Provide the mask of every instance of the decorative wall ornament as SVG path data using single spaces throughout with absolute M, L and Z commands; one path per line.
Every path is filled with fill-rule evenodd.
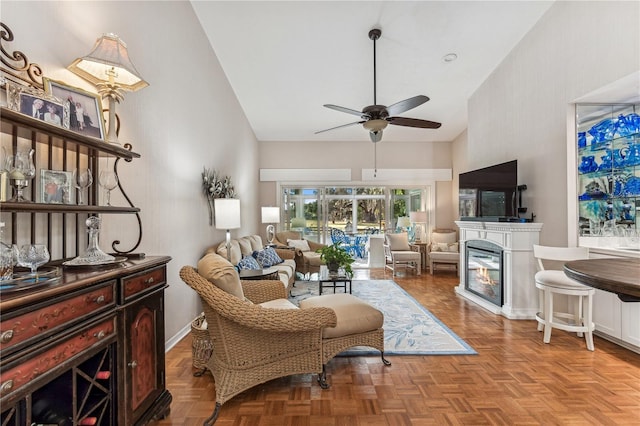
M 207 198 L 207 201 L 209 213 L 209 225 L 213 226 L 214 199 L 219 198 L 235 198 L 235 190 L 231 181 L 231 176 L 222 176 L 215 170 L 204 168 L 202 174 L 202 189 L 204 194 Z

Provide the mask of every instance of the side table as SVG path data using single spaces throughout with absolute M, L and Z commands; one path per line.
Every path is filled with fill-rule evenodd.
M 412 245 L 418 246 L 421 254 L 421 260 L 422 270 L 426 270 L 428 269 L 427 256 L 427 251 L 428 243 L 426 242 L 413 242 Z
M 241 280 L 268 280 L 270 279 L 277 280 L 279 279 L 278 275 L 277 268 L 273 267 L 263 269 L 255 270 L 239 270 L 239 276 Z

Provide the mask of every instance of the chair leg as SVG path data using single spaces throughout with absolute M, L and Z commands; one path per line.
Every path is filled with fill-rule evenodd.
M 585 309 L 584 320 L 587 328 L 586 335 L 586 341 L 587 349 L 594 352 L 593 331 L 594 327 L 592 315 L 593 297 L 592 295 L 587 295 L 587 305 Z
M 553 314 L 553 294 L 549 291 L 544 291 L 544 315 L 545 321 L 543 343 L 549 343 L 550 341 L 552 328 Z
M 203 422 L 203 426 L 212 426 L 216 421 L 222 404 L 218 403 L 216 403 L 215 408 L 211 416 L 208 418 Z
M 322 389 L 327 389 L 330 387 L 326 380 L 326 368 L 324 364 L 322 367 L 322 372 L 318 375 L 318 379 L 317 379 L 319 384 Z
M 546 319 L 544 311 L 544 291 L 540 289 L 538 289 L 538 294 L 540 314 L 541 318 L 545 318 Z M 540 332 L 544 330 L 544 325 L 542 322 L 538 322 L 537 330 Z
M 381 353 L 381 357 L 382 361 L 385 366 L 390 366 L 391 364 L 391 362 L 387 360 L 384 356 L 384 352 L 382 350 Z
M 575 313 L 575 320 L 574 320 L 576 325 L 585 325 L 583 311 L 584 307 L 583 306 L 583 296 L 578 296 L 577 299 L 577 309 Z M 578 330 L 577 335 L 579 337 L 583 337 L 583 332 Z

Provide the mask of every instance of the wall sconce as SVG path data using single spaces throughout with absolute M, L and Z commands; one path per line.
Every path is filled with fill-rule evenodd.
M 226 229 L 226 240 L 227 260 L 230 261 L 230 242 L 231 238 L 230 233 L 230 229 L 237 229 L 241 227 L 240 199 L 222 198 L 216 198 L 214 202 L 215 227 L 218 229 Z
M 261 218 L 263 224 L 269 224 L 266 228 L 266 233 L 268 244 L 271 245 L 273 244 L 273 240 L 275 236 L 275 228 L 273 224 L 278 224 L 280 221 L 280 211 L 279 207 L 261 207 Z
M 415 224 L 414 230 L 414 234 L 417 242 L 423 241 L 423 237 L 424 229 L 422 224 L 427 224 L 427 211 L 417 211 L 415 212 L 410 212 L 410 221 Z
M 107 142 L 120 145 L 116 131 L 116 124 L 115 103 L 123 100 L 125 91 L 136 91 L 148 86 L 147 82 L 142 79 L 129 57 L 126 45 L 117 35 L 110 33 L 104 35 L 97 40 L 92 51 L 86 56 L 77 59 L 70 65 L 68 69 L 96 86 L 100 95 L 108 100 L 108 113 L 109 111 Z

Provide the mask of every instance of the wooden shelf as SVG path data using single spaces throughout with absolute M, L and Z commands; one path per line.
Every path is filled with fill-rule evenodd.
M 121 214 L 139 213 L 141 209 L 134 207 L 102 206 L 84 205 L 76 205 L 54 204 L 20 202 L 0 202 L 0 210 L 8 212 L 23 213 L 90 213 Z
M 52 125 L 48 123 L 9 109 L 5 107 L 0 107 L 0 114 L 3 120 L 3 126 L 8 125 L 11 123 L 24 127 L 27 131 L 35 129 L 48 135 L 54 137 L 52 142 L 54 146 L 62 147 L 65 142 L 69 142 L 87 147 L 103 153 L 113 155 L 128 160 L 135 158 L 139 158 L 140 154 L 129 150 L 119 145 L 111 144 L 96 138 L 80 134 L 64 128 Z M 12 133 L 12 132 L 3 130 L 3 133 Z

